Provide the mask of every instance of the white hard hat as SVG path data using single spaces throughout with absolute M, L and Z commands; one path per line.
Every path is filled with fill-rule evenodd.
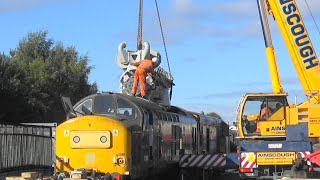
M 152 60 L 153 64 L 156 64 L 158 62 L 158 58 L 157 57 L 153 57 Z

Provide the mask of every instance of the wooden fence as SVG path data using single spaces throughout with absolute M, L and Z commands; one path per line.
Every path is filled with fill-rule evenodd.
M 55 130 L 56 124 L 52 123 L 48 124 L 37 124 L 25 123 L 27 124 L 9 125 L 0 124 L 0 173 L 12 170 L 26 169 L 35 168 L 48 168 L 53 167 L 54 163 L 55 155 Z

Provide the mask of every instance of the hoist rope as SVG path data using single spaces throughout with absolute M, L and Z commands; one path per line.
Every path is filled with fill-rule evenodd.
M 142 48 L 142 29 L 143 13 L 143 0 L 140 0 L 139 10 L 138 25 L 137 43 L 137 50 L 141 50 Z
M 319 27 L 318 27 L 314 17 L 311 10 L 310 10 L 307 0 L 305 0 L 305 2 L 310 13 L 315 25 L 317 28 L 319 35 L 320 33 Z
M 158 0 L 155 0 L 155 3 L 157 11 L 158 19 L 160 27 L 162 38 L 162 39 L 164 46 L 166 56 L 168 68 L 170 76 L 172 76 L 171 74 L 170 65 L 167 52 L 166 45 L 164 37 L 164 35 L 162 27 L 160 15 L 158 6 L 157 1 Z

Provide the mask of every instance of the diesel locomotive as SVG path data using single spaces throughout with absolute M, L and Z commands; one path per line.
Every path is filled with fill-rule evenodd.
M 180 107 L 157 104 L 149 100 L 120 93 L 103 92 L 88 96 L 81 100 L 72 107 L 69 100 L 64 98 L 64 103 L 68 109 L 68 117 L 70 118 L 58 126 L 56 130 L 56 172 L 71 173 L 76 170 L 82 170 L 92 177 L 99 177 L 105 179 L 139 179 L 160 177 L 161 174 L 174 170 L 173 172 L 178 172 L 177 167 L 180 154 L 213 153 L 225 152 L 227 142 L 225 137 L 228 135 L 228 126 L 220 119 L 216 119 L 196 113 L 185 110 Z
M 160 67 L 161 57 L 157 51 L 150 49 L 149 42 L 144 42 L 144 48 L 137 51 L 125 50 L 126 43 L 119 43 L 116 61 L 123 73 L 120 77 L 120 93 L 106 92 L 94 94 L 86 97 L 72 107 L 70 99 L 63 97 L 63 103 L 69 119 L 56 127 L 56 172 L 62 174 L 71 174 L 79 171 L 85 173 L 84 177 L 107 179 L 145 179 L 150 178 L 155 179 L 165 175 L 175 176 L 179 170 L 179 159 L 184 155 L 224 153 L 228 145 L 227 138 L 229 130 L 228 125 L 219 118 L 213 118 L 172 106 L 170 102 L 171 98 L 169 91 L 174 84 L 172 75 Z M 147 99 L 142 98 L 131 95 L 133 76 L 136 67 L 131 65 L 144 59 L 151 59 L 156 56 L 159 61 L 154 66 L 153 76 L 147 75 L 146 80 Z M 137 94 L 139 97 L 139 88 Z

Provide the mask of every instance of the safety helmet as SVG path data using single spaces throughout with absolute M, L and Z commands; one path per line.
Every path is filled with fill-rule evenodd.
M 153 57 L 152 60 L 153 64 L 156 64 L 158 62 L 158 58 L 157 57 Z

